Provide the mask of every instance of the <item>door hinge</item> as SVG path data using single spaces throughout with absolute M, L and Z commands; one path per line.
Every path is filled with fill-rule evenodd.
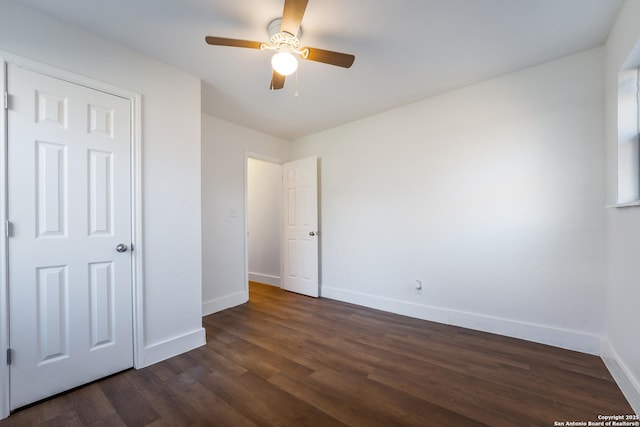
M 11 365 L 12 361 L 12 349 L 8 348 L 10 349 L 7 349 L 6 357 L 6 361 L 7 365 Z
M 5 237 L 7 238 L 11 237 L 11 224 L 9 220 L 5 221 Z
M 5 91 L 3 97 L 3 101 L 4 109 L 7 110 L 8 110 L 9 98 L 8 92 Z

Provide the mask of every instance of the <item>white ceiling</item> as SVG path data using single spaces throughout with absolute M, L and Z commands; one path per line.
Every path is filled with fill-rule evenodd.
M 43 12 L 81 26 L 194 74 L 203 80 L 202 112 L 285 139 L 294 139 L 454 89 L 598 46 L 603 45 L 624 0 L 310 0 L 302 23 L 303 33 L 301 39 L 302 45 L 355 54 L 356 60 L 351 70 L 309 61 L 301 61 L 298 74 L 299 96 L 295 96 L 296 76 L 289 77 L 282 91 L 268 91 L 271 76 L 269 52 L 207 45 L 203 40 L 206 35 L 261 41 L 267 41 L 266 24 L 282 14 L 283 0 L 17 0 Z

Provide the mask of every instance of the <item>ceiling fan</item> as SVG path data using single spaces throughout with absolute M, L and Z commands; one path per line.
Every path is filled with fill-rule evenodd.
M 272 66 L 273 70 L 270 90 L 283 89 L 286 76 L 296 71 L 298 64 L 294 54 L 303 59 L 329 64 L 346 68 L 350 68 L 355 59 L 354 55 L 342 53 L 309 47 L 301 47 L 299 37 L 301 32 L 300 25 L 307 6 L 308 0 L 285 0 L 282 18 L 278 18 L 270 22 L 268 26 L 268 31 L 270 39 L 269 43 L 209 36 L 205 38 L 206 43 L 213 45 L 250 48 L 264 50 L 272 50 L 276 52 L 272 59 Z

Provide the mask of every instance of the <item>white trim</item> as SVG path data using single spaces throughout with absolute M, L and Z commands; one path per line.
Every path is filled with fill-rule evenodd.
M 34 72 L 85 87 L 103 92 L 123 98 L 128 99 L 140 98 L 140 94 L 136 92 L 115 86 L 111 84 L 78 74 L 70 71 L 55 67 L 6 52 L 0 50 L 0 60 L 29 70 Z
M 223 310 L 243 304 L 248 301 L 248 291 L 242 291 L 236 293 L 224 296 L 203 302 L 202 307 L 202 315 L 203 317 Z
M 157 343 L 149 345 L 144 348 L 144 357 L 143 364 L 140 368 L 152 365 L 162 361 L 202 346 L 206 341 L 206 332 L 204 328 L 199 328 L 191 332 Z
M 249 280 L 255 282 L 264 283 L 262 284 L 267 284 L 279 287 L 281 286 L 281 281 L 279 276 L 270 275 L 264 274 L 259 273 L 249 272 Z
M 243 211 L 243 219 L 244 253 L 244 263 L 243 278 L 244 282 L 243 289 L 248 301 L 249 291 L 249 285 L 248 283 L 249 279 L 248 254 L 249 249 L 248 236 L 248 167 L 249 153 L 245 150 L 243 165 L 243 189 L 244 193 L 243 204 L 244 202 Z M 211 314 L 216 311 L 203 310 L 203 313 Z
M 367 294 L 349 291 L 324 285 L 321 289 L 321 297 L 329 298 L 407 316 L 440 323 L 517 338 L 567 349 L 595 355 L 600 355 L 601 337 L 587 333 L 500 318 L 437 307 L 418 304 Z
M 626 208 L 631 207 L 640 206 L 640 200 L 636 200 L 638 201 L 634 201 L 623 203 L 618 203 L 610 205 L 607 205 L 606 208 Z
M 606 366 L 636 414 L 640 416 L 640 378 L 635 378 L 628 366 L 624 363 L 617 353 L 606 339 L 602 339 L 602 343 L 601 356 Z
M 144 339 L 144 299 L 143 252 L 144 248 L 143 241 L 143 230 L 142 226 L 143 210 L 142 200 L 143 196 L 142 184 L 142 115 L 141 111 L 142 105 L 141 95 L 137 94 L 131 98 L 131 121 L 132 125 L 131 140 L 132 147 L 131 156 L 131 179 L 132 189 L 131 193 L 132 221 L 132 249 L 133 327 L 134 361 L 134 368 L 138 369 L 143 366 Z
M 3 231 L 0 234 L 0 275 L 0 355 L 6 354 L 9 344 L 9 321 L 8 298 L 8 240 L 5 236 L 4 229 L 4 225 L 8 215 L 7 206 L 7 183 L 8 179 L 7 174 L 8 167 L 7 146 L 7 133 L 8 129 L 6 124 L 7 116 L 7 111 L 3 105 L 0 114 L 0 223 Z M 0 357 L 0 419 L 8 417 L 10 412 L 10 403 L 9 394 L 10 390 L 9 377 L 9 367 Z M 7 65 L 4 60 L 2 52 L 0 52 L 0 91 L 3 95 L 7 88 L 7 82 L 6 75 Z
M 0 84 L 3 94 L 6 89 L 6 66 L 10 63 L 37 73 L 130 100 L 131 106 L 131 168 L 132 244 L 134 248 L 132 252 L 132 271 L 133 349 L 133 364 L 136 369 L 144 366 L 143 357 L 145 350 L 144 346 L 143 299 L 143 273 L 142 206 L 142 169 L 141 94 L 119 87 L 8 53 L 0 51 Z M 0 275 L 0 318 L 4 326 L 0 331 L 0 356 L 6 354 L 9 342 L 9 329 L 8 322 L 9 316 L 7 276 L 7 241 L 3 232 L 0 241 L 0 266 L 6 274 Z M 7 214 L 6 198 L 7 184 L 6 168 L 7 126 L 6 122 L 7 112 L 3 108 L 0 123 L 0 133 L 2 140 L 2 147 L 0 151 L 0 160 L 3 166 L 3 172 L 0 176 L 0 219 L 3 225 Z M 9 417 L 9 369 L 5 363 L 0 363 L 0 389 L 2 397 L 0 403 L 0 419 Z
M 260 153 L 248 151 L 245 151 L 245 159 L 251 158 L 255 160 L 258 160 L 273 163 L 280 165 L 284 162 L 282 160 L 272 156 L 268 156 Z

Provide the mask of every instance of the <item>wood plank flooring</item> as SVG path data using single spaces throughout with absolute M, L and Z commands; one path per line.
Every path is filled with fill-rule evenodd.
M 250 303 L 203 318 L 208 345 L 141 370 L 129 370 L 16 412 L 0 426 L 325 426 L 553 426 L 555 421 L 597 421 L 597 415 L 633 414 L 632 410 L 599 358 L 543 345 L 409 318 L 325 299 L 314 299 L 283 291 L 271 286 L 252 283 Z

